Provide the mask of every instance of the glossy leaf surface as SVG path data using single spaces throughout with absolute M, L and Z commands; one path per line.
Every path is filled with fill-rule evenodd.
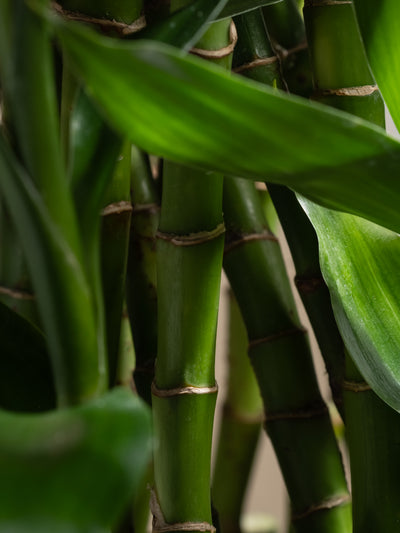
M 264 6 L 274 4 L 279 2 L 282 0 L 228 0 L 225 7 L 222 10 L 217 18 L 218 19 L 226 18 L 235 16 Z
M 329 288 L 336 320 L 347 348 L 367 382 L 382 399 L 400 412 L 400 239 L 398 234 L 358 217 L 321 208 L 302 198 L 302 204 L 318 234 L 321 266 L 325 280 Z
M 10 533 L 95 533 L 109 531 L 133 496 L 145 472 L 151 453 L 150 429 L 151 425 L 149 411 L 131 392 L 123 389 L 116 389 L 102 398 L 85 406 L 38 415 L 16 415 L 0 410 L 0 423 L 2 430 L 0 437 L 0 531 Z
M 377 83 L 394 121 L 398 129 L 400 129 L 400 96 L 398 88 L 400 83 L 400 3 L 396 0 L 354 0 L 354 4 L 369 62 Z
M 398 208 L 400 201 L 400 183 L 395 176 L 400 159 L 400 145 L 379 129 L 358 118 L 311 103 L 227 74 L 197 58 L 184 57 L 176 50 L 160 43 L 149 42 L 121 43 L 98 36 L 86 29 L 58 21 L 54 25 L 74 67 L 87 84 L 88 91 L 96 98 L 113 124 L 136 144 L 147 151 L 175 161 L 258 180 L 263 179 L 287 185 L 320 204 L 360 215 L 400 232 Z

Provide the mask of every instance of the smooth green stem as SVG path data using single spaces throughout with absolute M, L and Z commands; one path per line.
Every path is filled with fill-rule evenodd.
M 157 285 L 156 262 L 156 234 L 159 222 L 160 203 L 156 184 L 153 179 L 148 156 L 135 147 L 132 147 L 132 197 L 133 209 L 131 222 L 126 289 L 128 311 L 129 315 L 136 356 L 134 375 L 135 385 L 138 393 L 147 403 L 151 404 L 151 384 L 154 378 L 156 353 L 157 353 Z
M 263 399 L 266 413 L 266 428 L 275 449 L 292 503 L 292 518 L 297 532 L 332 532 L 343 533 L 349 531 L 351 519 L 348 493 L 340 456 L 327 409 L 321 397 L 317 383 L 307 336 L 299 321 L 279 245 L 276 239 L 269 230 L 254 186 L 245 180 L 226 178 L 224 188 L 224 213 L 227 230 L 224 267 L 241 309 L 249 337 L 249 353 L 257 378 Z M 329 509 L 323 506 L 328 500 L 331 504 Z
M 240 533 L 240 519 L 248 482 L 261 430 L 261 422 L 263 418 L 263 405 L 256 379 L 247 354 L 247 348 L 248 342 L 246 329 L 237 303 L 231 291 L 229 291 L 229 312 L 228 385 L 219 435 L 215 470 L 213 478 L 212 495 L 213 504 L 217 510 L 221 531 L 225 533 Z

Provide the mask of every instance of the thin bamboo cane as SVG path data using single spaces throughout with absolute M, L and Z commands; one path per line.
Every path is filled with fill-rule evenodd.
M 156 185 L 153 179 L 148 156 L 133 146 L 132 151 L 132 170 L 131 175 L 133 208 L 130 235 L 126 290 L 128 310 L 136 355 L 134 375 L 134 381 L 138 393 L 147 403 L 151 404 L 151 384 L 154 378 L 156 353 L 157 353 L 157 290 L 156 267 L 156 234 L 159 223 L 160 202 Z
M 217 388 L 214 375 L 214 352 L 223 246 L 222 199 L 222 176 L 207 174 L 201 171 L 166 162 L 164 166 L 161 215 L 157 246 L 157 259 L 158 311 L 159 321 L 156 375 L 152 390 L 155 434 L 158 444 L 154 456 L 155 486 L 152 509 L 154 517 L 153 531 L 172 530 L 213 531 L 210 497 L 210 466 L 213 419 Z M 217 50 L 228 45 L 230 20 L 217 23 L 210 28 L 197 45 L 197 49 L 204 48 Z M 224 57 L 221 62 L 230 63 L 229 57 Z
M 306 333 L 299 321 L 278 242 L 268 229 L 253 185 L 245 180 L 226 178 L 224 188 L 224 214 L 227 227 L 227 239 L 224 258 L 224 267 L 243 314 L 249 338 L 249 353 L 259 384 L 266 412 L 266 428 L 275 449 L 292 503 L 292 518 L 297 532 L 345 532 L 350 530 L 351 519 L 348 493 L 340 456 L 327 409 L 319 392 Z
M 346 435 L 350 456 L 353 502 L 353 533 L 386 532 L 400 531 L 398 508 L 399 491 L 398 476 L 399 469 L 398 452 L 398 445 L 400 433 L 400 415 L 379 399 L 364 380 L 347 354 L 346 359 L 346 379 L 344 383 L 344 398 L 346 418 Z M 327 104 L 350 112 L 384 127 L 384 106 L 378 90 L 371 92 L 365 89 L 374 86 L 374 80 L 369 70 L 363 46 L 358 31 L 352 5 L 348 3 L 325 6 L 314 6 L 306 1 L 304 13 L 311 51 L 312 63 L 317 83 L 315 98 Z M 323 61 L 327 56 L 332 64 L 332 72 L 327 72 Z M 362 89 L 355 91 L 356 86 Z
M 213 478 L 212 495 L 213 504 L 217 510 L 221 531 L 225 533 L 241 533 L 240 519 L 248 482 L 262 426 L 263 414 L 263 405 L 256 379 L 247 354 L 248 339 L 245 326 L 237 302 L 229 289 L 229 311 L 228 384 L 219 435 L 215 469 Z

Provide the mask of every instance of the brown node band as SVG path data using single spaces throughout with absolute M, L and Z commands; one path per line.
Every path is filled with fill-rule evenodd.
M 300 293 L 305 294 L 313 293 L 314 292 L 325 285 L 324 281 L 322 277 L 304 278 L 296 276 L 294 281 L 297 288 Z
M 248 348 L 249 350 L 254 347 L 267 343 L 273 342 L 282 338 L 288 337 L 301 334 L 303 335 L 307 333 L 307 330 L 304 328 L 299 327 L 299 328 L 288 329 L 266 337 L 258 339 L 255 339 L 249 342 Z
M 83 14 L 83 13 L 66 10 L 59 4 L 53 0 L 52 5 L 54 10 L 65 18 L 76 21 L 95 25 L 98 27 L 107 31 L 111 29 L 124 36 L 136 33 L 146 27 L 146 22 L 145 17 L 141 17 L 129 24 L 124 23 L 119 21 L 93 17 Z
M 154 203 L 150 203 L 148 204 L 134 204 L 133 207 L 133 214 L 146 212 L 151 213 L 155 213 L 160 211 L 160 207 L 158 204 Z
M 103 216 L 118 215 L 127 212 L 132 212 L 132 206 L 130 202 L 128 201 L 119 201 L 121 202 L 117 202 L 110 204 L 103 209 L 102 208 L 101 215 Z
M 244 234 L 240 235 L 230 242 L 229 241 L 225 243 L 224 254 L 228 253 L 234 249 L 246 243 L 254 241 L 266 241 L 279 242 L 276 236 L 270 232 L 266 230 L 266 231 L 259 233 L 248 234 Z
M 289 49 L 284 48 L 284 47 L 277 42 L 275 40 L 273 43 L 273 47 L 277 54 L 280 60 L 283 61 L 288 57 L 291 55 L 306 49 L 308 48 L 308 44 L 306 40 L 304 40 L 293 47 Z
M 325 404 L 321 404 L 307 409 L 301 409 L 294 411 L 278 412 L 274 413 L 266 414 L 265 419 L 265 423 L 268 424 L 269 422 L 285 420 L 302 420 L 314 418 L 323 416 L 329 413 L 327 406 Z
M 353 4 L 352 0 L 304 0 L 304 8 L 315 7 L 327 6 Z
M 167 533 L 175 531 L 195 531 L 215 533 L 216 529 L 213 525 L 206 522 L 185 522 L 170 524 L 166 522 L 164 517 L 156 495 L 155 490 L 151 490 L 150 507 L 153 516 L 152 529 L 153 533 Z
M 342 385 L 344 390 L 350 391 L 355 393 L 364 392 L 372 390 L 370 386 L 367 382 L 363 381 L 358 381 L 344 380 Z
M 235 47 L 237 42 L 238 38 L 236 27 L 233 20 L 230 25 L 229 35 L 230 43 L 226 46 L 220 49 L 216 50 L 210 50 L 193 47 L 189 52 L 205 59 L 221 59 L 228 56 L 233 53 Z
M 259 67 L 263 66 L 267 66 L 273 64 L 277 62 L 278 58 L 277 56 L 270 56 L 272 57 L 258 58 L 248 63 L 239 66 L 231 70 L 234 72 L 237 73 Z
M 341 496 L 333 497 L 323 501 L 319 504 L 312 505 L 306 510 L 304 512 L 292 514 L 292 520 L 295 521 L 303 519 L 319 511 L 327 510 L 344 505 L 349 504 L 351 500 L 350 496 L 346 494 Z
M 174 397 L 184 395 L 194 395 L 213 394 L 218 392 L 218 387 L 217 383 L 212 387 L 203 387 L 189 386 L 181 387 L 170 389 L 159 389 L 153 380 L 151 388 L 152 394 L 157 397 L 162 398 Z
M 27 291 L 8 288 L 9 287 L 0 286 L 0 294 L 2 294 L 16 300 L 22 300 L 31 301 L 35 300 L 35 295 Z
M 189 246 L 198 245 L 213 240 L 217 238 L 225 233 L 225 228 L 224 223 L 220 223 L 217 227 L 210 231 L 202 231 L 185 235 L 180 235 L 159 231 L 156 233 L 156 237 L 162 240 L 167 241 L 176 246 Z
M 363 85 L 365 86 L 351 87 L 342 88 L 334 89 L 323 89 L 314 91 L 313 96 L 314 98 L 320 96 L 359 96 L 359 97 L 372 95 L 375 92 L 379 91 L 379 88 L 375 85 Z

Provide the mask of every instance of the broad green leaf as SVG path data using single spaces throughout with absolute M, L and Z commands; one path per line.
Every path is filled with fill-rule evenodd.
M 301 202 L 318 234 L 320 253 L 321 268 L 326 282 L 330 290 L 335 317 L 346 347 L 366 380 L 380 397 L 399 412 L 400 410 L 400 238 L 398 234 L 358 217 L 322 208 L 302 198 Z
M 73 66 L 85 82 L 90 93 L 101 105 L 112 124 L 137 145 L 149 152 L 186 164 L 220 171 L 226 174 L 285 184 L 318 203 L 331 208 L 344 210 L 367 218 L 400 232 L 398 208 L 400 204 L 400 183 L 396 176 L 400 158 L 400 144 L 386 135 L 382 130 L 347 114 L 329 109 L 228 74 L 198 58 L 184 57 L 176 50 L 160 43 L 142 41 L 123 43 L 96 35 L 88 29 L 54 19 L 54 27 Z
M 399 92 L 400 76 L 400 3 L 396 0 L 354 0 L 354 4 L 369 62 L 375 78 L 397 128 L 400 130 L 400 96 Z
M 115 389 L 111 393 L 85 406 L 43 414 L 27 415 L 16 414 L 0 411 L 0 471 L 0 532 L 11 533 L 106 533 L 114 526 L 128 503 L 132 500 L 145 473 L 151 454 L 151 422 L 148 408 L 127 389 Z
M 222 10 L 216 20 L 235 16 L 268 5 L 274 4 L 279 2 L 283 0 L 228 0 L 225 6 Z
M 88 400 L 102 392 L 107 382 L 104 346 L 97 335 L 97 328 L 91 292 L 81 265 L 51 217 L 35 187 L 18 162 L 0 132 L 0 188 L 14 220 L 30 271 L 49 348 L 59 404 L 78 403 Z
M 0 360 L 0 407 L 7 410 L 28 412 L 49 410 L 55 408 L 56 402 L 53 378 L 50 362 L 44 337 L 32 324 L 0 302 L 0 337 L 1 341 Z

